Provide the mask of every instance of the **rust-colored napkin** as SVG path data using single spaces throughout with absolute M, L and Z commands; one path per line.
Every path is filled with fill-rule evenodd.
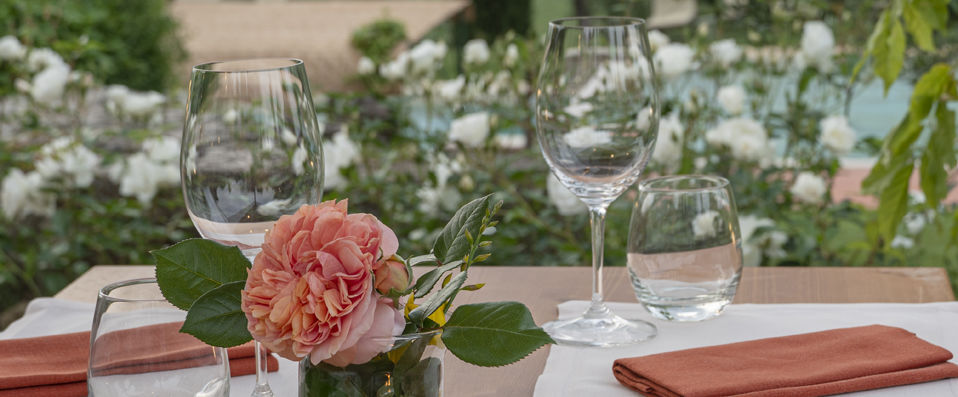
M 73 333 L 30 338 L 0 340 L 0 397 L 32 397 L 51 396 L 66 397 L 87 395 L 86 380 L 90 349 L 90 332 Z M 116 374 L 129 374 L 177 369 L 209 364 L 209 347 L 191 336 L 177 332 L 183 323 L 175 322 L 154 325 L 104 334 L 97 341 L 102 344 L 103 353 L 109 352 L 110 360 L 94 369 L 105 375 Z M 231 376 L 255 374 L 255 353 L 252 343 L 242 345 L 228 349 Z M 267 366 L 269 371 L 278 371 L 278 363 L 274 357 L 269 356 Z
M 749 396 L 821 396 L 925 382 L 958 376 L 958 365 L 946 361 L 953 356 L 948 350 L 927 342 L 904 329 L 879 325 L 871 325 L 692 349 L 616 360 L 613 365 L 614 376 L 624 385 L 649 396 L 662 397 Z

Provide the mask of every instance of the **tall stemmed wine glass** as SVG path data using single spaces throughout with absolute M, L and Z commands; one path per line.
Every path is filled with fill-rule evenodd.
M 654 337 L 657 331 L 652 324 L 639 320 L 624 319 L 612 313 L 603 301 L 602 278 L 605 214 L 609 205 L 637 180 L 651 154 L 657 134 L 659 107 L 645 20 L 621 17 L 581 17 L 557 19 L 549 23 L 546 52 L 540 71 L 536 99 L 536 122 L 538 140 L 545 159 L 557 179 L 589 207 L 592 233 L 593 271 L 591 306 L 581 317 L 550 322 L 543 327 L 559 343 L 592 346 L 612 346 L 636 343 Z
M 251 262 L 260 251 L 266 233 L 280 216 L 294 213 L 301 205 L 318 203 L 321 198 L 323 182 L 323 160 L 319 129 L 303 62 L 296 59 L 257 59 L 203 64 L 192 68 L 180 161 L 182 187 L 187 208 L 192 221 L 203 238 L 238 247 Z M 256 342 L 257 374 L 253 396 L 273 396 L 266 377 L 266 362 L 261 345 Z

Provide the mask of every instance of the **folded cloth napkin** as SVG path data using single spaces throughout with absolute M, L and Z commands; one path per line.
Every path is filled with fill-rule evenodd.
M 613 373 L 620 383 L 645 395 L 658 397 L 741 396 L 822 396 L 958 377 L 958 365 L 946 361 L 953 357 L 949 351 L 925 341 L 905 329 L 878 325 L 871 325 L 765 339 L 715 346 L 705 347 L 616 360 L 613 365 Z
M 90 332 L 72 333 L 29 338 L 0 340 L 0 397 L 87 396 L 86 376 L 90 352 Z M 97 354 L 107 354 L 108 360 L 96 360 L 100 363 L 92 370 L 103 375 L 129 374 L 179 369 L 212 364 L 209 359 L 209 347 L 191 336 L 177 332 L 182 322 L 159 324 L 107 333 L 97 339 Z M 255 374 L 255 350 L 252 342 L 228 349 L 231 376 Z M 278 363 L 274 357 L 268 356 L 267 366 L 269 371 L 277 371 Z

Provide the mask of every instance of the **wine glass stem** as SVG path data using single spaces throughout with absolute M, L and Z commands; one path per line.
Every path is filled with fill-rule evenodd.
M 256 341 L 254 343 L 255 352 L 256 374 L 256 383 L 253 394 L 254 396 L 263 395 L 272 395 L 267 379 L 268 367 L 267 369 L 268 361 L 264 349 L 260 342 Z
M 592 237 L 592 268 L 593 272 L 592 283 L 592 292 L 591 305 L 583 317 L 590 318 L 596 318 L 607 317 L 609 314 L 609 309 L 604 305 L 603 288 L 603 280 L 602 276 L 604 259 L 604 237 L 606 210 L 607 205 L 600 205 L 598 206 L 590 206 L 590 221 Z

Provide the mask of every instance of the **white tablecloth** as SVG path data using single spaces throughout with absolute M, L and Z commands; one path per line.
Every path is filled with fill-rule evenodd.
M 634 346 L 611 348 L 590 348 L 563 346 L 552 346 L 543 374 L 538 379 L 535 390 L 536 397 L 553 397 L 572 396 L 635 397 L 636 393 L 620 385 L 613 376 L 611 369 L 613 361 L 618 358 L 645 355 L 696 347 L 730 343 L 762 338 L 873 324 L 882 324 L 907 329 L 923 339 L 958 354 L 958 302 L 920 304 L 754 304 L 732 305 L 718 318 L 696 323 L 677 323 L 655 320 L 638 304 L 624 303 L 609 303 L 610 308 L 624 317 L 639 318 L 652 322 L 658 327 L 659 335 L 652 340 Z M 958 379 L 949 379 L 921 384 L 853 393 L 848 395 L 873 397 L 882 396 L 958 396 Z M 559 318 L 570 318 L 582 313 L 589 303 L 584 301 L 569 301 L 559 305 Z
M 0 339 L 9 339 L 42 336 L 91 330 L 94 310 L 94 304 L 51 298 L 39 298 L 30 302 L 23 317 L 8 326 L 0 335 Z M 298 364 L 279 357 L 279 371 L 269 373 L 269 382 L 276 396 L 281 397 L 298 395 Z M 255 381 L 255 375 L 230 378 L 230 397 L 247 397 L 251 394 Z

